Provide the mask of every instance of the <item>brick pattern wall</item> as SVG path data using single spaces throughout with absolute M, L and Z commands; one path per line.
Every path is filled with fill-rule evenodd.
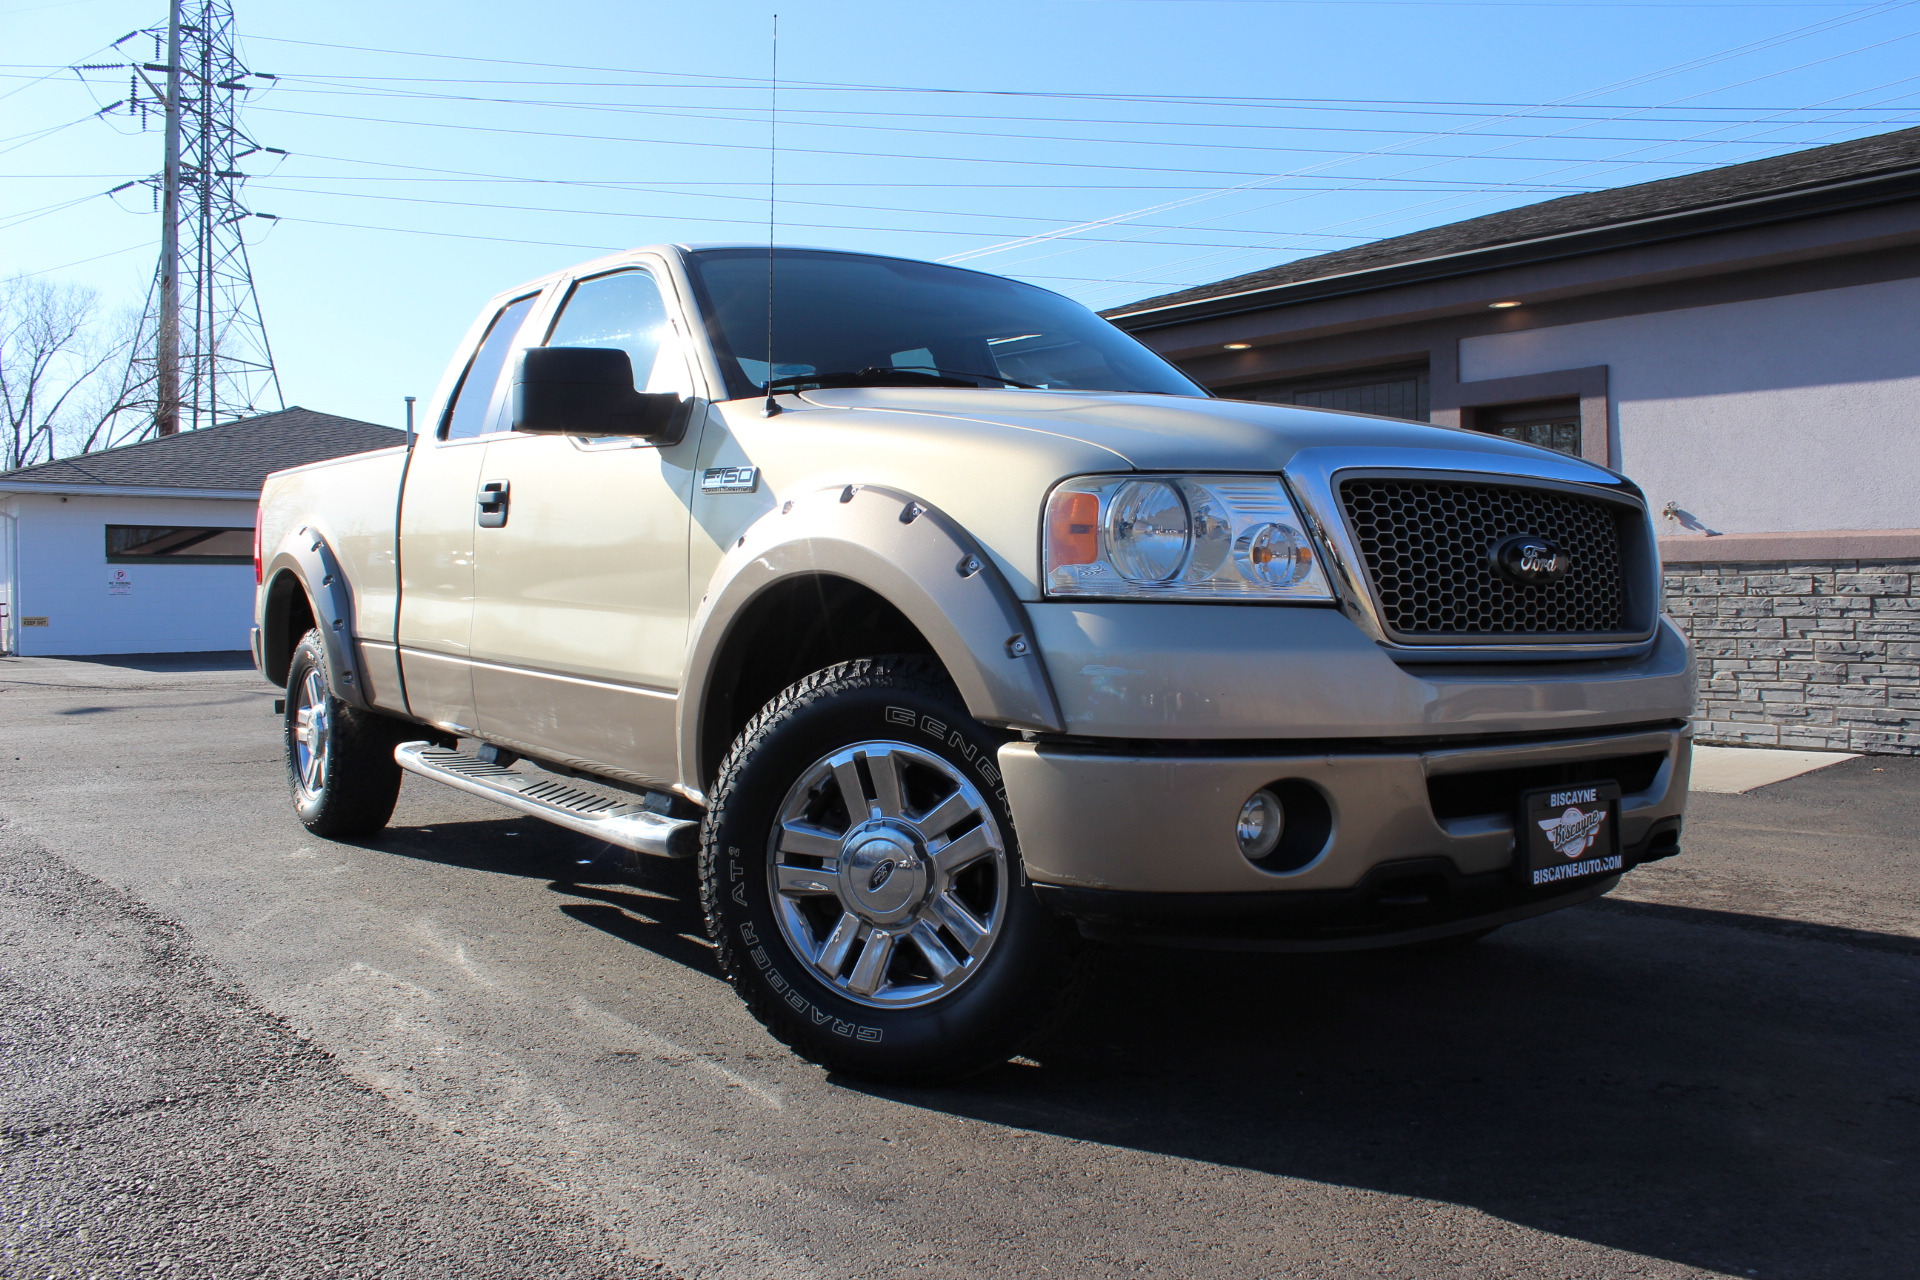
M 1665 584 L 1667 609 L 1693 642 L 1701 671 L 1701 700 L 1696 719 L 1698 742 L 1920 755 L 1920 560 L 1805 563 L 1674 564 L 1667 567 Z

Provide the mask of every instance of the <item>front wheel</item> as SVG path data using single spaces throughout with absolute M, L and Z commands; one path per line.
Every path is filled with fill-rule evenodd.
M 701 881 L 708 926 L 727 976 L 758 1019 L 794 1051 L 831 1069 L 881 1078 L 925 1081 L 960 1077 L 996 1065 L 1017 1053 L 1060 1008 L 1074 973 L 1077 935 L 1040 905 L 1024 876 L 995 755 L 1000 740 L 969 716 L 938 666 L 920 657 L 862 659 L 828 668 L 790 686 L 748 724 L 721 767 L 703 834 Z
M 289 779 L 296 814 L 311 833 L 328 838 L 354 838 L 374 834 L 386 825 L 397 802 L 402 773 L 392 754 L 403 735 L 401 722 L 347 705 L 332 694 L 319 631 L 307 632 L 296 648 L 290 665 L 283 730 Z

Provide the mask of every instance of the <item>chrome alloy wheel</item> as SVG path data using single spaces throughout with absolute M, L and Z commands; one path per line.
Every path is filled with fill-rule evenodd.
M 978 972 L 1005 919 L 1009 889 L 1009 863 L 1005 836 L 980 790 L 953 764 L 930 752 L 898 742 L 870 741 L 840 750 L 814 763 L 787 792 L 770 842 L 769 875 L 776 918 L 790 948 L 841 995 L 864 1005 L 908 1009 L 944 997 Z
M 331 737 L 331 700 L 320 671 L 315 667 L 307 671 L 295 697 L 292 733 L 296 784 L 302 803 L 310 803 L 318 799 L 327 781 L 328 747 Z

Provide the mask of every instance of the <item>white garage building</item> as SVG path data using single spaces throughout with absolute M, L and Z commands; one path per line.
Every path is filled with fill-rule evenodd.
M 252 538 L 258 495 L 267 475 L 276 470 L 401 443 L 402 433 L 379 425 L 296 408 L 101 452 L 0 473 L 0 654 L 61 656 L 245 650 L 253 600 Z

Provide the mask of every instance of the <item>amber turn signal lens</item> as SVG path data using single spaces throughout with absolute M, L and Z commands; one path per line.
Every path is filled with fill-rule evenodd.
M 1048 571 L 1064 565 L 1093 563 L 1099 556 L 1098 528 L 1100 501 L 1097 494 L 1062 490 L 1054 493 L 1049 502 L 1046 539 Z

